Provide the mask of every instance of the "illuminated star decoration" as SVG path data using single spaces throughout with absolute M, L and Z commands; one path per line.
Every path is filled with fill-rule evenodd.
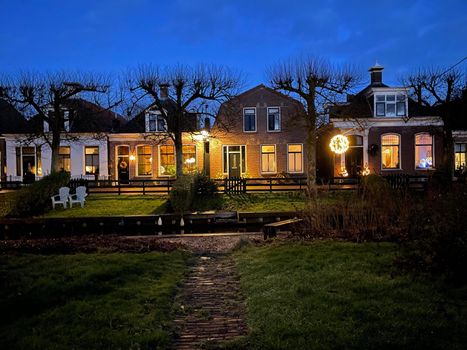
M 349 146 L 349 142 L 346 136 L 338 134 L 333 137 L 330 142 L 329 146 L 334 153 L 339 154 L 345 153 L 348 150 Z

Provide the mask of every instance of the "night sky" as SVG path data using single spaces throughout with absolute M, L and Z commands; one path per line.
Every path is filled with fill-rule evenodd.
M 242 71 L 246 77 L 246 88 L 266 81 L 265 68 L 278 60 L 297 55 L 310 54 L 326 57 L 335 62 L 355 63 L 363 72 L 377 61 L 385 67 L 384 82 L 394 85 L 398 83 L 398 77 L 414 67 L 430 65 L 450 66 L 467 55 L 467 0 L 419 1 L 400 0 L 380 1 L 258 1 L 254 0 L 220 1 L 81 0 L 77 1 L 50 1 L 0 0 L 0 71 L 70 69 L 118 72 L 141 63 L 168 64 L 182 63 L 193 64 L 201 62 L 227 65 Z

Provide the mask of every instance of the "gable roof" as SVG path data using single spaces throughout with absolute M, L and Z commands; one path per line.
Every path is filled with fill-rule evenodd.
M 10 104 L 4 100 L 0 99 L 0 134 L 17 133 L 22 133 L 30 130 L 30 126 L 29 126 L 27 121 L 22 114 L 18 111 Z
M 64 108 L 70 110 L 70 133 L 90 133 L 113 132 L 118 132 L 126 122 L 124 118 L 116 113 L 84 99 L 76 98 L 78 99 L 70 99 L 64 104 Z M 43 122 L 37 115 L 28 120 L 32 130 L 39 131 L 43 130 Z
M 262 89 L 267 91 L 281 98 L 282 98 L 286 99 L 295 104 L 299 105 L 303 107 L 302 103 L 286 94 L 282 93 L 267 86 L 263 84 L 260 84 L 235 96 L 232 100 L 227 102 L 228 103 L 237 99 L 240 99 L 245 96 L 258 91 Z

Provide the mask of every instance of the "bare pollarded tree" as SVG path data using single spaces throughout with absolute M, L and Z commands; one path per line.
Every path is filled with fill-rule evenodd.
M 78 98 L 83 98 L 98 104 L 106 104 L 108 109 L 113 107 L 117 102 L 110 98 L 110 79 L 104 76 L 91 73 L 59 71 L 42 73 L 36 72 L 21 73 L 10 75 L 5 75 L 0 78 L 0 98 L 6 101 L 29 118 L 37 118 L 38 127 L 30 130 L 29 135 L 31 139 L 39 138 L 51 148 L 51 172 L 60 171 L 59 150 L 61 141 L 73 138 L 66 126 L 73 123 L 74 114 L 67 111 L 72 100 Z
M 411 97 L 416 103 L 421 112 L 434 116 L 439 116 L 442 120 L 444 124 L 443 131 L 443 154 L 442 163 L 439 168 L 444 171 L 450 180 L 452 177 L 454 166 L 454 153 L 453 130 L 457 124 L 461 124 L 460 118 L 467 118 L 461 111 L 465 108 L 466 100 L 467 96 L 466 92 L 467 86 L 466 73 L 454 68 L 450 69 L 445 69 L 437 67 L 431 67 L 429 68 L 420 68 L 416 71 L 402 78 L 403 84 L 408 87 Z
M 326 113 L 327 106 L 332 105 L 339 101 L 343 94 L 347 93 L 358 84 L 360 77 L 356 69 L 350 66 L 339 66 L 331 64 L 328 60 L 322 58 L 302 56 L 298 58 L 285 60 L 274 65 L 268 69 L 268 74 L 269 82 L 272 88 L 284 92 L 304 104 L 305 108 L 302 114 L 297 114 L 297 118 L 304 120 L 307 130 L 306 151 L 307 149 L 307 180 L 309 195 L 316 198 L 316 156 L 317 132 L 319 125 L 323 124 Z
M 176 173 L 177 177 L 183 174 L 183 155 L 182 151 L 183 143 L 182 137 L 184 132 L 192 130 L 189 124 L 193 122 L 193 115 L 203 114 L 204 116 L 216 118 L 218 107 L 235 96 L 241 86 L 241 75 L 226 67 L 212 65 L 200 64 L 196 66 L 177 65 L 170 67 L 162 67 L 150 65 L 143 65 L 134 70 L 130 71 L 127 82 L 133 106 L 145 106 L 139 110 L 149 106 L 157 111 L 165 121 L 166 128 L 163 133 L 165 137 L 171 139 L 174 144 L 176 157 Z

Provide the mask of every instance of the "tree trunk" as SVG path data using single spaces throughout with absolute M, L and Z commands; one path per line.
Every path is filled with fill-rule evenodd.
M 183 175 L 183 152 L 182 133 L 180 132 L 176 132 L 174 136 L 175 155 L 176 161 L 176 177 L 178 178 Z
M 307 102 L 307 137 L 306 141 L 307 161 L 307 165 L 306 169 L 307 175 L 307 188 L 308 196 L 312 199 L 316 200 L 317 196 L 316 177 L 316 109 L 314 103 L 314 97 L 313 94 Z
M 60 167 L 59 158 L 60 138 L 60 132 L 58 132 L 54 130 L 52 134 L 51 151 L 51 171 L 52 173 L 61 171 L 63 169 Z
M 452 181 L 453 176 L 454 164 L 454 143 L 451 126 L 445 126 L 443 129 L 443 148 L 442 167 L 447 177 L 446 181 Z

